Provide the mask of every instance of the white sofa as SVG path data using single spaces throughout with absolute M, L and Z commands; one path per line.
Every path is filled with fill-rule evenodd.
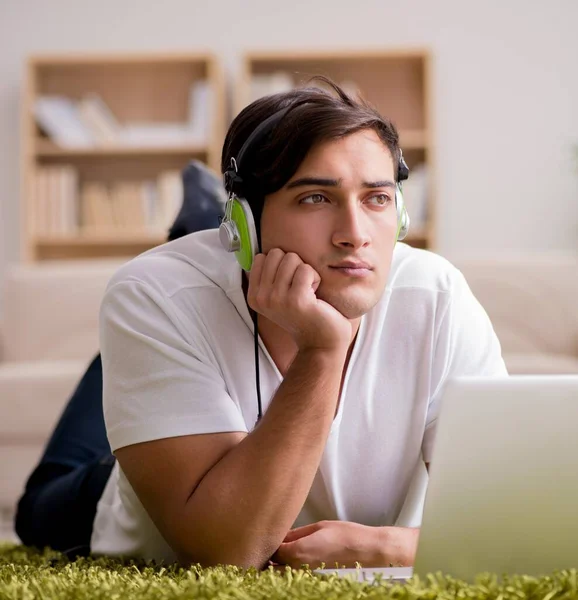
M 49 434 L 65 403 L 88 364 L 98 350 L 97 317 L 103 291 L 110 276 L 123 260 L 110 261 L 61 263 L 44 263 L 40 265 L 16 266 L 9 270 L 4 285 L 5 295 L 4 324 L 0 331 L 2 351 L 0 365 L 0 515 L 8 523 L 27 477 L 38 459 Z M 578 373 L 578 258 L 574 256 L 545 256 L 467 258 L 457 257 L 452 261 L 463 271 L 472 289 L 489 314 L 502 343 L 504 357 L 511 373 Z M 3 531 L 0 521 L 0 538 L 9 534 Z

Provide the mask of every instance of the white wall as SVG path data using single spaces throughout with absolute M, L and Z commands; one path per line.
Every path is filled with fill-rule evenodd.
M 0 281 L 7 262 L 18 260 L 19 102 L 25 56 L 30 53 L 46 51 L 191 50 L 212 49 L 220 55 L 232 76 L 243 50 L 306 48 L 377 48 L 413 45 L 430 47 L 434 54 L 434 122 L 437 144 L 439 227 L 439 249 L 442 253 L 475 252 L 489 248 L 521 251 L 547 249 L 578 251 L 578 173 L 572 164 L 571 143 L 578 143 L 578 2 L 574 0 L 488 0 L 475 4 L 458 0 L 418 1 L 380 0 L 280 2 L 269 0 L 165 0 L 157 2 L 138 0 L 49 0 L 0 0 Z

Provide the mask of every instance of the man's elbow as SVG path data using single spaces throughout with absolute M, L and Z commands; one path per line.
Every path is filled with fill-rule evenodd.
M 217 544 L 213 548 L 209 545 L 205 546 L 201 549 L 191 549 L 181 550 L 176 552 L 178 561 L 182 566 L 187 567 L 194 564 L 198 564 L 204 568 L 225 565 L 236 566 L 245 569 L 253 567 L 259 570 L 263 569 L 267 565 L 270 558 L 277 549 L 278 544 L 265 544 L 261 543 L 243 544 L 236 543 L 232 540 L 226 542 Z

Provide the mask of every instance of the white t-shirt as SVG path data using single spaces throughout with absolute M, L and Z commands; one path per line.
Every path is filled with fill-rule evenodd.
M 505 375 L 500 346 L 486 313 L 471 292 L 461 273 L 442 257 L 401 243 L 396 246 L 385 292 L 375 307 L 363 317 L 345 378 L 340 402 L 314 482 L 295 526 L 326 519 L 350 521 L 371 525 L 420 525 L 420 510 L 408 517 L 404 505 L 424 461 L 430 461 L 442 386 L 449 377 L 459 375 Z M 221 248 L 216 229 L 192 234 L 145 253 L 123 266 L 110 281 L 101 307 L 101 341 L 104 413 L 109 440 L 113 451 L 126 445 L 181 435 L 253 430 L 257 415 L 255 380 L 253 326 L 242 290 L 241 270 L 233 256 Z M 94 553 L 122 554 L 174 561 L 176 556 L 155 527 L 117 463 L 97 507 L 91 543 Z M 260 349 L 261 392 L 264 412 L 283 378 L 262 343 Z

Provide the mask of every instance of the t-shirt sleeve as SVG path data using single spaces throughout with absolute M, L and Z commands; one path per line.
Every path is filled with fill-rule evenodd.
M 198 344 L 192 338 L 190 322 L 185 327 L 176 308 L 162 293 L 145 282 L 130 279 L 111 284 L 104 296 L 100 313 L 100 340 L 103 369 L 103 405 L 107 433 L 112 450 L 137 443 L 164 438 L 195 434 L 237 431 L 248 431 L 240 410 L 229 395 L 218 365 L 212 360 L 205 340 L 200 326 Z
M 487 314 L 473 294 L 461 272 L 456 272 L 450 299 L 437 336 L 432 367 L 432 386 L 433 392 L 428 407 L 425 430 L 422 445 L 423 458 L 426 463 L 430 462 L 434 443 L 438 416 L 440 408 L 440 398 L 443 392 L 444 384 L 450 379 L 461 376 L 503 376 L 508 374 L 502 357 L 500 344 Z

